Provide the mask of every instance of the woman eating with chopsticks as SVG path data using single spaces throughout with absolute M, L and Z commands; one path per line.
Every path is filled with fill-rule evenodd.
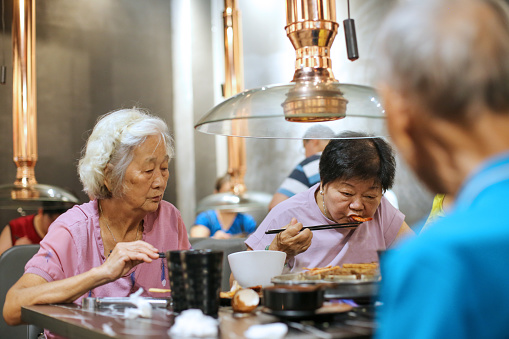
M 92 200 L 69 210 L 53 222 L 41 244 L 40 250 L 26 265 L 24 274 L 7 294 L 3 314 L 7 323 L 13 325 L 21 323 L 21 307 L 26 305 L 75 302 L 79 304 L 84 297 L 126 297 L 140 288 L 144 289 L 142 296 L 149 296 L 148 288 L 169 288 L 166 260 L 160 258 L 159 251 L 186 249 L 190 248 L 187 232 L 179 211 L 170 203 L 162 200 L 169 176 L 168 166 L 173 153 L 172 139 L 164 121 L 139 109 L 123 109 L 102 116 L 95 126 L 88 140 L 84 154 L 79 163 L 79 175 L 85 191 Z
M 306 191 L 298 194 L 279 204 L 272 209 L 257 229 L 245 242 L 249 249 L 282 251 L 287 254 L 288 266 L 293 272 L 308 268 L 340 265 L 344 263 L 365 263 L 378 261 L 377 250 L 384 250 L 391 247 L 401 238 L 414 233 L 404 221 L 404 215 L 383 197 L 383 193 L 392 187 L 394 181 L 396 164 L 392 148 L 385 140 L 354 132 L 345 132 L 337 137 L 350 139 L 332 139 L 322 153 L 319 165 L 320 182 Z M 285 229 L 277 234 L 265 234 L 271 230 L 281 229 L 285 225 Z M 303 226 L 318 226 L 309 229 Z

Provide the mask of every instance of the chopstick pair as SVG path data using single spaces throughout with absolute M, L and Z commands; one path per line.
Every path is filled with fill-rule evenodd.
M 328 229 L 332 229 L 349 228 L 356 227 L 362 223 L 363 222 L 351 222 L 347 223 L 331 224 L 326 225 L 306 226 L 301 229 L 301 231 L 307 229 L 311 230 L 309 231 L 314 231 Z M 265 234 L 277 234 L 287 229 L 273 229 L 265 232 Z

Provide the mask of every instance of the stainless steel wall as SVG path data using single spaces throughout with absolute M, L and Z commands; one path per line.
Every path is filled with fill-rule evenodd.
M 76 166 L 89 131 L 99 115 L 119 108 L 142 107 L 165 119 L 173 131 L 172 112 L 172 78 L 170 4 L 169 0 L 118 0 L 98 1 L 76 0 L 71 1 L 57 0 L 45 0 L 36 2 L 36 19 L 37 43 L 36 47 L 37 77 L 38 137 L 39 159 L 35 171 L 38 182 L 67 188 L 75 192 L 82 201 L 87 201 L 77 175 Z M 0 87 L 0 183 L 12 183 L 15 176 L 15 166 L 12 160 L 12 52 L 10 31 L 12 11 L 12 1 L 5 0 L 7 33 L 3 38 L 8 67 L 8 83 Z M 176 201 L 175 184 L 175 175 L 171 175 L 164 199 L 172 202 Z M 0 210 L 0 229 L 14 213 Z

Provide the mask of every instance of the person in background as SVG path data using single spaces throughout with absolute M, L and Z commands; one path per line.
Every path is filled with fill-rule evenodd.
M 94 200 L 75 206 L 56 219 L 40 244 L 40 250 L 26 265 L 24 274 L 7 293 L 3 313 L 6 323 L 13 325 L 21 323 L 21 307 L 25 305 L 80 302 L 85 297 L 126 297 L 143 287 L 142 296 L 156 296 L 149 293 L 149 288 L 164 288 L 168 285 L 166 259 L 160 259 L 158 251 L 183 250 L 190 248 L 187 231 L 178 210 L 170 203 L 162 200 L 169 174 L 169 160 L 174 155 L 172 141 L 167 126 L 162 119 L 135 108 L 115 111 L 100 117 L 89 138 L 78 166 L 80 178 L 86 194 Z M 54 337 L 48 331 L 46 337 Z
M 330 138 L 335 136 L 334 132 L 329 127 L 322 125 L 316 125 L 309 128 L 305 133 L 302 140 L 306 158 L 297 165 L 290 174 L 283 182 L 274 195 L 269 205 L 269 211 L 279 203 L 291 197 L 296 194 L 307 190 L 320 181 L 319 166 L 320 155 L 328 143 Z M 319 135 L 326 139 L 309 139 L 314 135 Z
M 436 194 L 433 200 L 432 207 L 429 215 L 427 219 L 420 232 L 426 231 L 429 227 L 441 218 L 445 217 L 446 211 L 450 208 L 453 201 L 452 197 L 450 195 L 440 194 Z
M 393 185 L 395 175 L 396 164 L 392 148 L 385 140 L 356 132 L 344 132 L 338 136 L 343 139 L 332 139 L 322 153 L 319 164 L 320 182 L 304 192 L 299 193 L 279 204 L 271 210 L 257 229 L 245 242 L 249 250 L 274 250 L 286 252 L 290 271 L 297 272 L 304 267 L 310 268 L 340 265 L 344 263 L 363 263 L 378 262 L 378 251 L 393 247 L 400 240 L 414 234 L 404 220 L 405 216 L 384 197 L 383 193 Z M 373 218 L 354 228 L 329 229 L 312 232 L 308 229 L 302 230 L 302 226 L 328 225 L 353 222 L 353 217 Z M 286 229 L 276 235 L 264 233 L 268 230 L 283 228 L 286 224 Z
M 376 50 L 379 81 L 378 86 L 386 116 L 388 131 L 399 152 L 410 167 L 432 192 L 454 196 L 454 203 L 447 213 L 425 232 L 383 255 L 381 264 L 382 276 L 379 299 L 383 305 L 377 311 L 378 323 L 375 339 L 417 338 L 421 339 L 454 338 L 507 338 L 509 331 L 507 306 L 509 302 L 509 220 L 507 216 L 509 184 L 509 7 L 504 0 L 410 0 L 399 1 L 380 29 Z
M 190 232 L 190 237 L 210 237 L 218 239 L 227 239 L 233 236 L 245 236 L 255 231 L 256 227 L 256 222 L 252 216 L 248 214 L 234 212 L 227 210 L 207 210 L 198 215 Z M 230 175 L 228 173 L 222 177 L 218 178 L 215 185 L 214 193 L 220 193 L 231 192 L 231 182 Z
M 58 216 L 66 211 L 71 206 L 68 204 L 48 201 L 43 203 L 41 208 L 39 208 L 37 214 L 19 217 L 10 221 L 8 225 L 6 225 L 0 235 L 0 255 L 12 246 L 32 244 L 39 244 L 47 233 L 50 225 Z

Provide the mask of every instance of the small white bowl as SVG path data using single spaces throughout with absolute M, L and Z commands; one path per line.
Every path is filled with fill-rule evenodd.
M 286 253 L 278 251 L 262 250 L 256 250 L 252 251 L 245 251 L 233 253 L 227 256 L 235 280 L 244 288 L 260 285 L 264 287 L 272 285 L 271 278 L 282 274 L 286 257 Z

